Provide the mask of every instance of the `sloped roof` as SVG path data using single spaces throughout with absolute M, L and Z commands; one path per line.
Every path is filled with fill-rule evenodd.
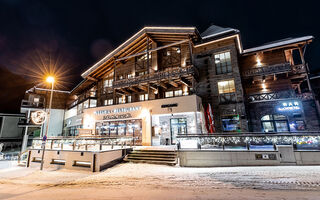
M 292 38 L 288 38 L 271 42 L 265 44 L 260 46 L 247 49 L 243 50 L 243 54 L 253 53 L 254 52 L 266 50 L 283 47 L 285 46 L 294 44 L 304 42 L 311 41 L 315 38 L 312 36 L 304 36 L 302 37 Z
M 210 27 L 206 29 L 203 33 L 200 34 L 203 40 L 204 39 L 208 39 L 213 37 L 217 37 L 223 35 L 233 33 L 239 33 L 239 30 L 227 27 L 226 28 L 215 25 L 211 25 Z

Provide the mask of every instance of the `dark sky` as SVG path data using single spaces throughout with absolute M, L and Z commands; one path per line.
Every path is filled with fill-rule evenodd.
M 47 52 L 50 55 L 66 68 L 70 69 L 68 73 L 68 87 L 72 87 L 76 82 L 80 81 L 80 74 L 111 50 L 142 28 L 147 25 L 180 26 L 196 26 L 201 33 L 212 24 L 240 29 L 244 48 L 248 48 L 268 42 L 289 37 L 312 35 L 316 37 L 314 43 L 308 47 L 307 60 L 314 71 L 320 69 L 320 14 L 319 5 L 314 1 L 294 1 L 273 1 L 267 0 L 243 1 L 239 0 L 231 1 L 203 1 L 199 0 L 195 1 L 184 0 L 180 1 L 169 0 L 155 1 L 151 0 L 145 1 L 132 0 L 127 2 L 123 0 L 111 1 L 93 0 L 89 1 L 57 0 L 48 1 L 42 0 L 35 1 L 29 0 L 0 0 L 0 67 L 5 67 L 14 72 L 28 74 L 35 67 L 33 56 Z

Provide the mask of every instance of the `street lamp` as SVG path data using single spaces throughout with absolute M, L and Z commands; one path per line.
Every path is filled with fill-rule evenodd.
M 43 170 L 44 156 L 45 150 L 45 146 L 48 132 L 50 120 L 51 112 L 51 108 L 53 95 L 53 91 L 55 79 L 53 76 L 49 76 L 46 78 L 46 82 L 47 82 L 51 84 L 51 89 L 49 105 L 48 115 L 45 134 L 43 137 L 42 148 L 42 157 L 41 161 L 40 170 Z

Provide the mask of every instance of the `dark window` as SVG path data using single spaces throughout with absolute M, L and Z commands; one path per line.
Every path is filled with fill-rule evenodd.
M 219 53 L 214 55 L 214 60 L 216 68 L 216 74 L 223 74 L 232 72 L 231 58 L 230 53 L 231 52 L 222 52 L 224 53 Z

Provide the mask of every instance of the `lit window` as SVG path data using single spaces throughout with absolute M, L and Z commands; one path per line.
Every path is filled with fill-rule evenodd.
M 231 58 L 230 53 L 231 52 L 225 52 L 223 53 L 215 54 L 214 56 L 214 60 L 216 68 L 216 74 L 223 74 L 232 72 Z
M 173 93 L 174 95 L 173 91 L 167 91 L 166 93 L 165 91 L 165 95 L 166 99 L 168 97 L 173 97 Z
M 183 92 L 182 94 L 182 90 L 177 90 L 175 91 L 174 92 L 174 96 L 182 96 Z
M 132 102 L 132 96 L 128 96 L 127 98 L 127 102 L 130 103 Z
M 264 132 L 288 132 L 289 130 L 289 126 L 288 121 L 286 116 L 282 115 L 266 115 L 261 118 L 262 128 Z
M 39 103 L 40 98 L 39 100 L 39 98 L 34 98 L 34 102 L 37 103 Z
M 90 99 L 90 109 L 92 107 L 96 107 L 97 105 L 97 100 L 95 99 Z
M 85 109 L 89 107 L 89 100 L 86 100 L 83 104 L 83 108 Z
M 141 101 L 145 101 L 148 100 L 148 94 L 141 94 L 139 97 L 140 102 Z
M 125 98 L 123 97 L 119 97 L 118 100 L 119 104 L 121 104 L 125 103 Z
M 228 115 L 226 116 L 222 116 L 221 119 L 223 127 L 223 131 L 230 132 L 240 131 L 240 126 L 239 115 Z
M 230 80 L 226 81 L 222 81 L 218 82 L 218 86 L 219 94 L 232 93 L 236 92 L 235 91 L 235 87 L 234 80 Z
M 113 79 L 105 79 L 104 82 L 104 87 L 112 87 Z
M 113 99 L 108 99 L 104 101 L 104 105 L 113 105 Z

